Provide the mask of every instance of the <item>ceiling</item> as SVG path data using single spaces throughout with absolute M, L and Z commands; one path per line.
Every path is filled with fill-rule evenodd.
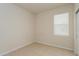
M 29 11 L 36 14 L 41 12 L 49 10 L 63 5 L 67 5 L 67 3 L 18 3 L 15 5 L 17 5 L 27 10 L 28 11 Z

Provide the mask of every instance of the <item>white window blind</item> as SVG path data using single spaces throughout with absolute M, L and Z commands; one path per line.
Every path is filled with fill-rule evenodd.
M 64 13 L 62 14 L 54 15 L 54 34 L 57 35 L 69 35 L 69 13 Z

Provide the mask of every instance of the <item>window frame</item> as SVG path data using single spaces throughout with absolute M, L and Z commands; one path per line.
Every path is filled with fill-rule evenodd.
M 68 20 L 67 18 L 68 22 L 67 24 L 60 24 L 61 25 L 68 25 L 65 27 L 67 27 L 66 31 L 67 33 L 64 32 L 64 34 L 59 33 L 61 34 L 58 33 L 58 35 L 55 30 L 55 25 L 58 25 L 58 24 L 56 24 L 53 22 L 54 23 L 54 27 L 52 28 L 54 28 L 53 32 L 54 30 L 54 35 L 59 36 L 69 36 L 69 12 L 63 12 L 65 13 L 55 14 L 54 17 L 60 15 L 67 14 Z M 55 21 L 55 18 L 54 19 Z

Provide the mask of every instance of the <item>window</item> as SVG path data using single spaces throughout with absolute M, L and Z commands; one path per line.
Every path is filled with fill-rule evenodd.
M 62 13 L 64 14 L 59 14 L 54 16 L 54 34 L 57 35 L 69 35 L 69 13 Z

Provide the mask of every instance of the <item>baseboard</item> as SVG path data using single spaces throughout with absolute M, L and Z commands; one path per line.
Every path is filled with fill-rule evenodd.
M 46 45 L 56 47 L 65 49 L 73 51 L 75 50 L 68 48 L 56 45 L 54 45 L 44 42 L 38 41 L 37 43 L 45 44 Z
M 1 53 L 0 56 L 3 56 L 9 53 L 17 50 L 30 44 L 34 43 L 35 42 L 30 42 L 28 43 L 15 48 L 5 52 Z M 65 49 L 70 50 L 74 51 L 73 50 L 73 49 L 68 48 L 56 45 L 54 45 L 44 42 L 39 41 L 36 43 L 39 43 L 47 45 L 56 47 Z
M 0 56 L 3 56 L 11 52 L 15 51 L 28 45 L 33 43 L 34 42 L 29 42 L 29 43 L 19 46 L 13 49 L 7 51 L 0 54 Z

